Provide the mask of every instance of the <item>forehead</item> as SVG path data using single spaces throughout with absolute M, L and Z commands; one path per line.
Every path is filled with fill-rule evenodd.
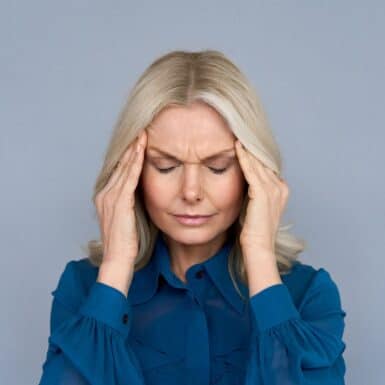
M 147 128 L 148 138 L 148 144 L 161 144 L 169 146 L 193 147 L 197 146 L 201 148 L 206 147 L 212 150 L 218 150 L 222 149 L 223 145 L 228 145 L 234 143 L 235 137 L 225 120 L 214 108 L 202 102 L 195 102 L 188 106 L 170 105 L 160 111 Z

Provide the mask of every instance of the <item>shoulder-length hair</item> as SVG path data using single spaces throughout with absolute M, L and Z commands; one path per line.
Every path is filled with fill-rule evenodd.
M 281 155 L 257 94 L 240 69 L 221 52 L 216 50 L 188 51 L 176 50 L 168 53 L 154 60 L 138 79 L 128 97 L 119 115 L 111 136 L 102 167 L 94 185 L 93 201 L 95 205 L 95 197 L 106 184 L 115 166 L 128 146 L 152 121 L 161 110 L 171 104 L 186 106 L 195 101 L 205 102 L 216 110 L 225 120 L 229 128 L 245 147 L 280 177 L 282 164 Z M 159 230 L 147 215 L 140 190 L 137 188 L 135 192 L 135 211 L 139 244 L 139 251 L 135 263 L 135 271 L 139 270 L 150 261 L 157 235 Z M 276 235 L 275 246 L 277 265 L 280 274 L 287 274 L 291 269 L 299 253 L 305 249 L 305 241 L 297 238 L 287 231 L 293 224 L 279 227 Z M 239 240 L 240 231 L 243 225 L 249 199 L 246 193 L 238 219 L 231 226 L 228 233 L 235 238 L 228 260 L 228 269 L 235 288 L 241 297 L 243 297 L 234 278 L 239 278 L 247 286 L 247 278 Z M 103 257 L 103 243 L 99 240 L 90 240 L 87 245 L 88 258 L 92 265 L 100 267 Z

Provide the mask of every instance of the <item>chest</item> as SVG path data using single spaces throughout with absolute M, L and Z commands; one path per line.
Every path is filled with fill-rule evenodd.
M 146 379 L 149 384 L 158 384 L 162 381 L 172 381 L 168 384 L 178 383 L 189 384 L 228 384 L 236 384 L 243 376 L 249 351 L 251 327 L 249 306 L 245 306 L 245 311 L 241 314 L 234 309 L 214 286 L 199 290 L 184 290 L 165 285 L 149 301 L 133 306 L 133 317 L 129 336 L 127 342 L 137 357 Z

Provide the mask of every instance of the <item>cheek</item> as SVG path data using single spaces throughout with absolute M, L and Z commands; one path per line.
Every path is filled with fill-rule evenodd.
M 244 182 L 243 178 L 233 177 L 226 181 L 224 181 L 223 185 L 214 191 L 214 195 L 212 195 L 215 199 L 218 209 L 238 211 L 242 204 L 244 197 L 245 189 Z
M 141 189 L 144 201 L 146 207 L 150 212 L 152 208 L 160 209 L 169 207 L 170 199 L 173 195 L 172 190 L 170 183 L 165 183 L 165 177 L 149 169 L 144 167 L 141 177 Z

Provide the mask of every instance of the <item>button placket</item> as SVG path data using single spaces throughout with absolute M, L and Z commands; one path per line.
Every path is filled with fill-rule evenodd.
M 202 285 L 203 282 L 199 282 L 197 281 L 202 281 L 203 276 L 204 277 L 205 273 L 203 269 L 201 269 L 194 272 L 190 272 L 192 273 L 187 275 L 191 276 L 189 280 L 190 286 L 189 294 L 192 300 L 200 307 L 203 305 L 201 296 L 204 289 Z

